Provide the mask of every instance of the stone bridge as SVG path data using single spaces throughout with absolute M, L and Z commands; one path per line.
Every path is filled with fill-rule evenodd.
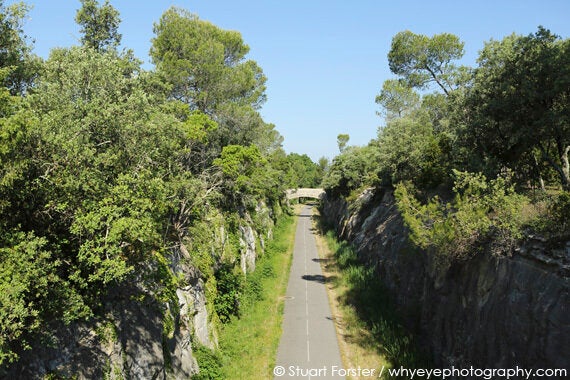
M 325 196 L 325 191 L 321 188 L 301 188 L 297 189 L 290 189 L 286 190 L 286 199 L 305 198 L 312 198 L 321 199 Z

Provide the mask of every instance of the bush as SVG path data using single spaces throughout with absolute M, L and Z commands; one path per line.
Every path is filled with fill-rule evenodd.
M 322 184 L 327 193 L 336 196 L 348 196 L 352 190 L 377 182 L 375 170 L 378 164 L 376 147 L 371 145 L 362 147 L 349 147 L 334 159 L 332 164 L 324 178 Z
M 552 220 L 553 226 L 555 226 L 559 233 L 570 234 L 570 192 L 563 192 L 558 195 L 556 200 L 551 204 L 550 209 L 550 213 Z
M 216 312 L 223 323 L 229 322 L 231 316 L 239 316 L 240 303 L 243 287 L 243 276 L 239 270 L 239 269 L 230 264 L 223 264 L 215 273 L 217 289 L 217 294 L 214 303 L 214 305 Z
M 193 376 L 192 375 L 192 380 L 214 380 L 223 379 L 222 368 L 222 361 L 220 357 L 216 352 L 209 349 L 203 346 L 199 346 L 194 349 L 194 356 L 198 363 L 199 369 L 199 373 Z
M 542 193 L 540 198 L 536 200 L 533 204 L 532 214 L 529 223 L 529 227 L 533 230 L 546 235 L 555 236 L 566 236 L 570 235 L 570 221 L 568 217 L 570 214 L 570 192 L 563 192 L 558 194 L 550 195 L 546 193 Z
M 448 133 L 436 132 L 431 122 L 418 114 L 414 117 L 404 117 L 392 120 L 383 128 L 379 130 L 377 144 L 378 177 L 381 184 L 392 185 L 404 181 L 413 181 L 419 188 L 434 188 L 441 184 L 447 182 L 449 173 L 452 136 Z
M 424 249 L 433 249 L 440 259 L 446 261 L 467 259 L 475 254 L 481 242 L 491 238 L 500 240 L 500 245 L 521 238 L 523 221 L 521 210 L 528 201 L 526 197 L 515 193 L 513 187 L 503 178 L 487 181 L 485 175 L 455 171 L 455 197 L 452 202 L 444 203 L 436 196 L 425 205 L 420 203 L 413 195 L 413 187 L 401 183 L 397 185 L 395 194 L 399 208 L 406 224 L 410 230 L 410 238 L 418 246 Z
M 67 323 L 88 316 L 90 311 L 81 301 L 80 297 L 74 292 L 72 287 L 58 276 L 60 262 L 54 259 L 54 254 L 48 249 L 46 239 L 33 234 L 20 232 L 9 233 L 3 232 L 7 247 L 0 247 L 0 365 L 4 365 L 14 362 L 18 359 L 18 352 L 31 348 L 29 339 L 36 333 L 43 334 L 42 328 L 45 324 L 44 313 L 57 316 Z

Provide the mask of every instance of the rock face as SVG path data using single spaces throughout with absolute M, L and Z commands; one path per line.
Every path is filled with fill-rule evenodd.
M 429 348 L 436 366 L 442 367 L 454 365 L 467 368 L 472 365 L 480 368 L 568 368 L 570 364 L 570 242 L 554 243 L 531 237 L 507 257 L 496 257 L 485 251 L 467 261 L 454 264 L 443 272 L 435 267 L 433 258 L 429 253 L 412 248 L 406 229 L 395 205 L 394 195 L 390 191 L 369 189 L 350 205 L 341 199 L 327 199 L 322 206 L 322 216 L 335 227 L 339 236 L 352 243 L 361 259 L 374 266 L 384 285 L 388 288 L 407 323 L 418 329 L 420 341 Z
M 152 297 L 136 300 L 149 291 L 139 283 L 124 284 L 110 291 L 108 296 L 102 301 L 105 310 L 89 322 L 64 325 L 50 326 L 49 342 L 36 342 L 33 349 L 22 353 L 19 361 L 6 370 L 0 369 L 0 378 L 41 380 L 50 375 L 60 378 L 89 379 L 188 379 L 199 372 L 199 365 L 193 355 L 193 345 L 198 344 L 213 349 L 218 347 L 217 333 L 209 312 L 212 308 L 207 298 L 206 281 L 190 259 L 193 253 L 182 243 L 177 249 L 173 249 L 170 264 L 171 270 L 184 278 L 184 286 L 177 289 L 175 299 L 162 304 Z M 235 233 L 240 239 L 239 255 L 236 264 L 240 266 L 245 274 L 254 271 L 256 258 L 262 254 L 263 244 L 256 244 L 257 239 L 270 238 L 273 224 L 272 215 L 264 204 L 259 204 L 256 211 L 256 223 L 247 212 L 242 216 L 243 222 Z M 221 257 L 230 242 L 226 226 L 212 223 L 212 239 L 210 249 L 214 258 Z M 260 227 L 261 232 L 256 231 L 255 227 Z
M 185 334 L 178 329 L 169 342 L 163 342 L 163 322 L 158 303 L 147 304 L 135 301 L 116 302 L 117 297 L 125 295 L 114 294 L 115 300 L 108 299 L 109 308 L 106 320 L 91 324 L 73 324 L 69 326 L 58 326 L 51 344 L 26 352 L 17 364 L 7 374 L 6 378 L 43 379 L 48 374 L 56 374 L 64 378 L 93 379 L 126 379 L 167 379 L 167 367 L 175 378 L 188 378 L 198 372 L 198 367 L 192 355 L 192 348 L 189 342 L 185 342 Z M 165 347 L 169 354 L 165 355 Z
M 256 234 L 251 226 L 239 226 L 240 234 L 240 244 L 241 250 L 240 265 L 243 273 L 246 274 L 255 270 L 256 254 Z

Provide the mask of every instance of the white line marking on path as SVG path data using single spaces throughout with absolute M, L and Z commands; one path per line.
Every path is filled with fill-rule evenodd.
M 309 323 L 309 316 L 308 293 L 308 281 L 305 281 L 305 295 L 306 317 L 306 325 L 307 347 L 307 361 L 310 362 L 310 346 Z M 307 259 L 306 238 L 306 230 L 307 228 L 306 223 L 306 219 L 303 219 L 303 244 L 304 258 L 305 276 L 308 276 L 307 269 Z

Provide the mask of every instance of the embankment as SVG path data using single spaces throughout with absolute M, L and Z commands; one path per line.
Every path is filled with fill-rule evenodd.
M 195 350 L 199 347 L 216 350 L 218 346 L 218 333 L 220 321 L 213 305 L 216 294 L 216 280 L 212 273 L 222 260 L 240 268 L 245 276 L 255 270 L 257 259 L 264 254 L 266 242 L 272 239 L 274 220 L 278 217 L 266 205 L 260 202 L 255 210 L 236 212 L 235 223 L 230 223 L 221 213 L 214 213 L 201 224 L 205 243 L 196 248 L 196 236 L 188 236 L 171 249 L 167 265 L 177 282 L 173 284 L 155 288 L 164 289 L 161 293 L 145 284 L 154 282 L 133 276 L 132 281 L 115 285 L 100 301 L 100 306 L 93 317 L 86 320 L 65 325 L 60 323 L 45 327 L 46 334 L 32 341 L 30 349 L 21 353 L 20 360 L 5 369 L 0 368 L 0 378 L 28 379 L 33 380 L 62 379 L 188 379 L 201 371 Z M 167 268 L 155 268 L 156 273 Z
M 339 237 L 348 241 L 354 246 L 360 259 L 375 267 L 377 274 L 392 296 L 408 327 L 417 332 L 420 343 L 428 349 L 436 367 L 513 368 L 517 366 L 524 368 L 570 368 L 570 242 L 554 242 L 531 236 L 505 256 L 493 256 L 487 247 L 468 261 L 454 263 L 447 269 L 439 269 L 430 253 L 414 248 L 408 237 L 408 232 L 398 211 L 392 191 L 384 189 L 368 189 L 350 203 L 341 198 L 323 200 L 321 213 L 326 222 L 335 228 Z

